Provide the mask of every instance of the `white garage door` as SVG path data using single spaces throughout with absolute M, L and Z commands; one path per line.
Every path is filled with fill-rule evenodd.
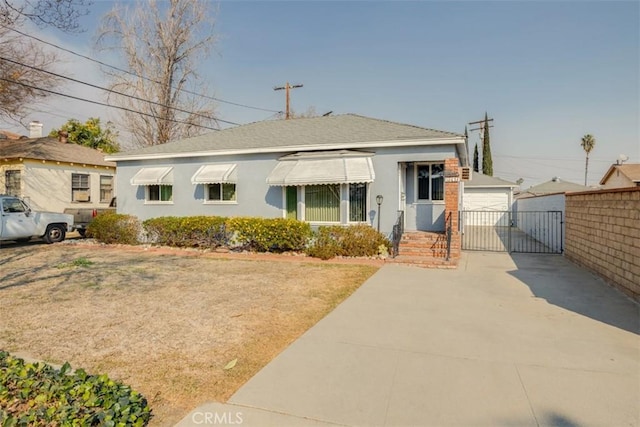
M 464 213 L 463 222 L 468 226 L 507 226 L 509 222 L 508 214 L 504 212 L 511 209 L 510 202 L 510 189 L 481 189 L 465 188 L 463 199 L 463 210 L 468 212 Z

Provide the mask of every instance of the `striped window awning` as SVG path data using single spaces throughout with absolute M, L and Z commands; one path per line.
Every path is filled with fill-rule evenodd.
M 132 185 L 140 185 L 144 186 L 153 185 L 169 185 L 173 184 L 173 167 L 151 167 L 149 168 L 142 168 L 132 177 L 130 181 Z
M 375 175 L 371 155 L 341 151 L 337 152 L 306 154 L 298 154 L 282 157 L 267 178 L 267 184 L 274 186 L 290 186 L 351 183 L 368 183 L 374 181 Z
M 191 181 L 193 185 L 202 184 L 236 183 L 237 181 L 236 164 L 216 164 L 214 165 L 204 165 L 200 167 L 196 173 L 192 176 Z

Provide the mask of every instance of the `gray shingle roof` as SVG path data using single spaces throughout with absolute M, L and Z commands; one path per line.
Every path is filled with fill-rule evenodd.
M 535 186 L 530 187 L 521 194 L 539 195 L 561 193 L 570 192 L 574 192 L 587 191 L 591 189 L 590 187 L 570 182 L 564 181 L 558 178 L 555 178 L 551 180 Z
M 168 143 L 129 151 L 109 156 L 109 159 L 118 160 L 133 156 L 175 154 L 195 152 L 209 152 L 235 150 L 247 151 L 280 148 L 284 151 L 290 148 L 298 150 L 308 147 L 332 146 L 342 144 L 349 145 L 349 148 L 357 148 L 359 144 L 380 141 L 401 141 L 426 139 L 463 138 L 463 135 L 450 132 L 441 131 L 350 114 L 343 115 L 257 122 Z
M 497 177 L 488 176 L 477 172 L 472 172 L 471 176 L 471 180 L 465 182 L 464 184 L 465 188 L 469 188 L 498 187 L 518 187 L 518 184 L 508 181 L 502 179 Z
M 105 161 L 105 155 L 97 150 L 71 143 L 62 143 L 55 139 L 46 137 L 35 139 L 0 140 L 0 159 L 8 159 L 23 158 L 39 160 L 57 161 L 91 165 L 115 167 L 116 163 Z

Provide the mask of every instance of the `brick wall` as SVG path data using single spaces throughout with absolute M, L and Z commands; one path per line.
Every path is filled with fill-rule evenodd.
M 455 259 L 460 257 L 461 253 L 461 238 L 458 223 L 459 219 L 460 189 L 460 182 L 461 172 L 459 166 L 459 160 L 456 158 L 445 159 L 445 220 L 447 221 L 451 218 L 452 231 L 451 248 L 451 257 Z M 447 222 L 444 227 L 448 226 Z
M 565 254 L 567 258 L 595 273 L 611 284 L 636 300 L 640 301 L 640 188 L 625 188 L 566 194 L 566 247 Z

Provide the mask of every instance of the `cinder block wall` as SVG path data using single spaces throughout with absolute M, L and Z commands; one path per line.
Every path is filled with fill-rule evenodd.
M 593 272 L 634 299 L 640 302 L 640 187 L 613 189 L 566 194 L 566 247 L 565 254 L 567 258 Z

